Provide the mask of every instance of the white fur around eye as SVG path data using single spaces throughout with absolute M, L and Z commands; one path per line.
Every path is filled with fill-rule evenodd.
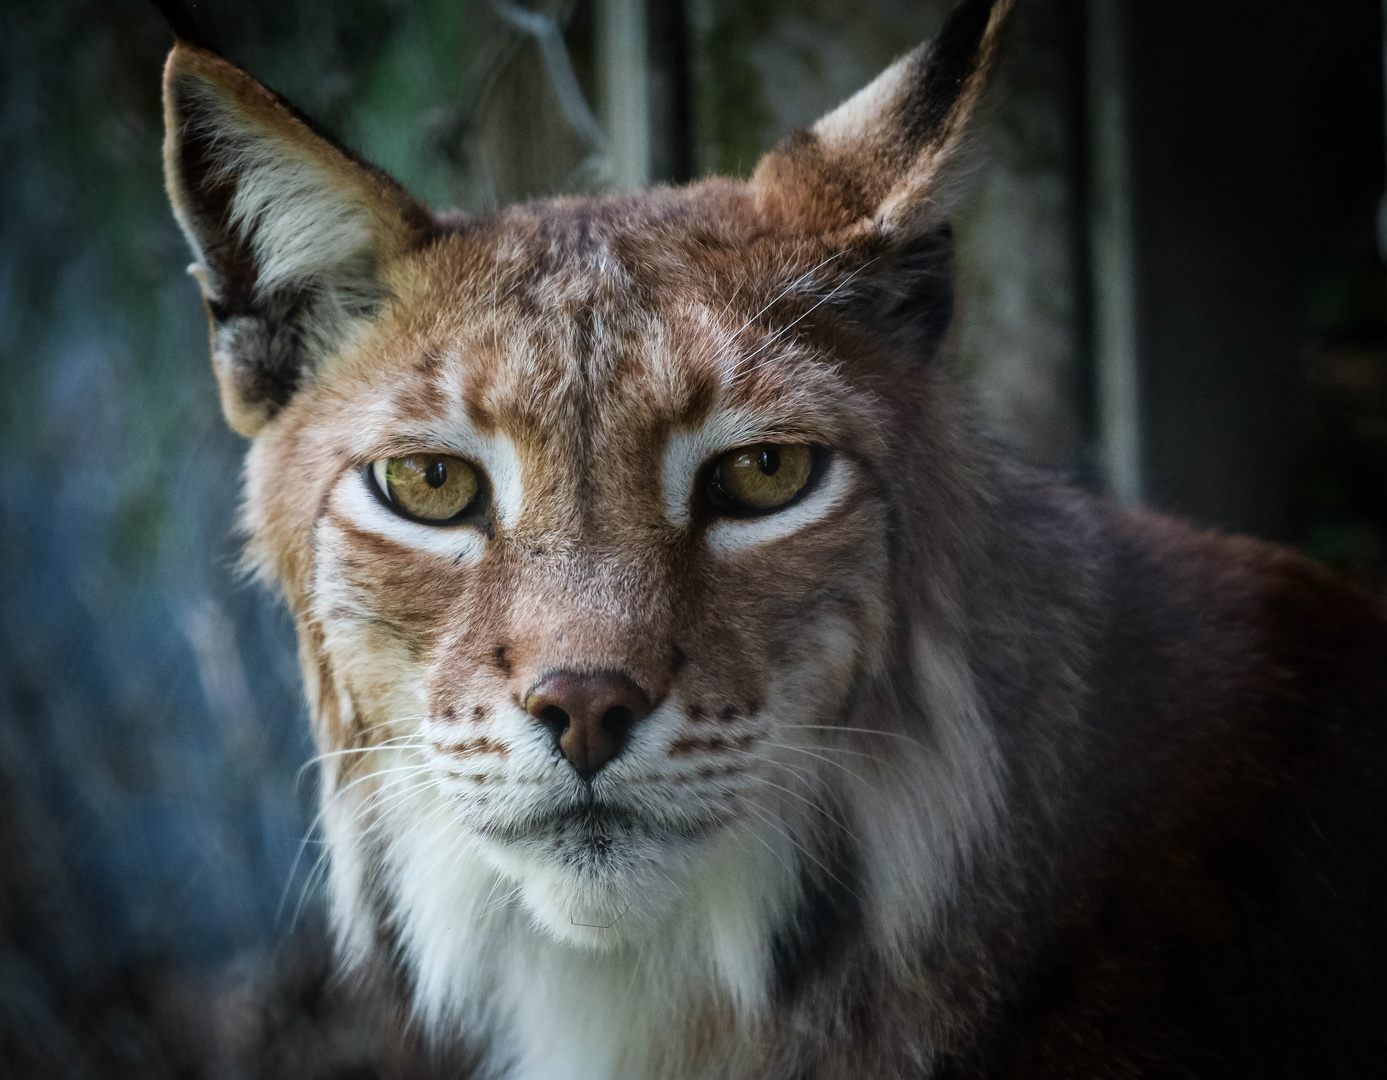
M 401 545 L 423 552 L 446 557 L 460 563 L 474 564 L 481 560 L 487 545 L 487 537 L 477 528 L 469 525 L 453 526 L 429 525 L 407 520 L 386 507 L 369 488 L 370 481 L 357 470 L 353 470 L 343 476 L 332 496 L 333 508 L 358 528 L 384 537 Z
M 675 528 L 685 528 L 691 523 L 695 484 L 701 468 L 716 456 L 731 449 L 768 439 L 766 421 L 750 414 L 730 410 L 716 412 L 697 430 L 676 430 L 670 434 L 663 459 L 661 475 L 667 519 Z M 848 462 L 836 455 L 830 456 L 816 485 L 803 499 L 786 508 L 752 518 L 719 520 L 707 530 L 707 543 L 716 552 L 727 552 L 763 543 L 789 535 L 829 514 L 841 501 L 852 485 L 854 471 Z
M 775 510 L 753 518 L 730 518 L 719 520 L 709 528 L 705 538 L 713 552 L 724 553 L 765 543 L 787 536 L 825 517 L 840 503 L 851 487 L 853 467 L 840 456 L 831 456 L 824 467 L 824 472 L 812 489 L 801 500 L 782 510 Z
M 521 461 L 514 442 L 503 432 L 483 433 L 476 428 L 468 416 L 464 403 L 466 396 L 459 364 L 449 363 L 437 387 L 447 406 L 431 421 L 401 420 L 389 406 L 363 424 L 351 449 L 360 458 L 383 458 L 390 452 L 380 450 L 386 439 L 396 446 L 407 442 L 416 450 L 457 456 L 477 465 L 490 483 L 495 517 L 502 529 L 513 528 L 519 522 L 524 497 Z
M 730 411 L 720 411 L 715 413 L 696 430 L 676 430 L 670 434 L 663 460 L 661 477 L 668 521 L 677 528 L 687 527 L 691 519 L 691 506 L 697 474 L 705 463 L 721 452 L 757 441 L 764 433 L 764 424 L 752 415 Z

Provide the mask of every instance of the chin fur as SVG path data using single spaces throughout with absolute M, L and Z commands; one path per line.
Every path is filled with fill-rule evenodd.
M 420 794 L 392 811 L 379 878 L 420 1018 L 437 1038 L 465 1037 L 519 1050 L 515 1074 L 536 1080 L 651 1075 L 657 1061 L 695 1063 L 710 1050 L 690 1052 L 701 1024 L 755 1030 L 769 998 L 772 934 L 796 902 L 796 880 L 787 872 L 793 853 L 749 826 L 725 829 L 690 846 L 679 858 L 617 860 L 600 868 L 567 866 L 524 849 L 468 835 L 448 836 L 446 802 L 437 794 Z

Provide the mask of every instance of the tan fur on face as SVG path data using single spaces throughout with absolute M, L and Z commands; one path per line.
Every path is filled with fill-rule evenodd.
M 854 433 L 867 453 L 880 452 L 875 395 L 857 393 L 807 346 L 743 363 L 770 335 L 749 322 L 772 293 L 759 283 L 729 308 L 725 295 L 694 293 L 694 283 L 717 274 L 696 264 L 698 247 L 689 243 L 678 289 L 657 291 L 622 265 L 618 232 L 563 263 L 590 261 L 597 273 L 545 267 L 552 223 L 515 216 L 499 236 L 473 235 L 441 241 L 394 283 L 401 298 L 323 392 L 308 391 L 257 445 L 252 480 L 254 503 L 266 509 L 253 526 L 291 598 L 308 611 L 318 555 L 307 548 L 330 534 L 339 545 L 337 581 L 365 603 L 377 627 L 418 650 L 421 662 L 444 663 L 437 694 L 460 693 L 468 671 L 518 687 L 558 662 L 625 669 L 658 701 L 673 681 L 674 651 L 713 650 L 732 668 L 759 669 L 763 645 L 725 641 L 726 626 L 710 626 L 706 645 L 684 605 L 688 596 L 773 566 L 777 578 L 799 557 L 818 561 L 833 552 L 819 536 L 800 555 L 791 539 L 773 553 L 748 552 L 745 567 L 723 564 L 701 549 L 695 530 L 671 528 L 660 488 L 660 459 L 670 432 L 697 426 L 717 407 L 755 417 L 761 438 L 807 439 L 841 448 Z M 499 528 L 479 567 L 450 567 L 343 518 L 330 499 L 332 483 L 356 483 L 353 467 L 410 448 L 447 445 L 450 410 L 484 433 L 504 433 L 520 457 L 525 503 L 516 529 Z M 441 281 L 483 298 L 479 311 L 444 300 L 431 309 L 414 293 Z M 851 530 L 830 540 L 850 564 L 856 546 L 873 547 L 870 534 Z M 859 489 L 838 514 L 871 499 L 869 471 L 863 470 Z M 813 302 L 785 296 L 779 306 L 793 318 Z M 718 623 L 736 611 L 738 588 L 728 588 L 730 609 L 716 606 Z M 531 250 L 516 250 L 516 231 L 534 229 Z M 323 476 L 315 490 L 304 492 L 303 471 Z M 701 225 L 693 200 L 680 211 Z M 731 296 L 737 289 L 735 267 L 726 267 Z M 497 670 L 496 651 L 506 651 L 505 674 Z M 754 701 L 757 687 L 730 696 Z M 268 458 L 283 475 L 264 475 Z

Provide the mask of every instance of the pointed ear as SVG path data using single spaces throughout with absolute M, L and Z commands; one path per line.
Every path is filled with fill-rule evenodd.
M 422 244 L 432 232 L 431 215 L 391 179 L 334 143 L 279 97 L 239 69 L 205 49 L 179 41 L 168 58 L 164 75 L 166 183 L 175 215 L 194 253 L 190 272 L 199 282 L 211 317 L 213 361 L 228 422 L 240 433 L 253 436 L 290 398 L 296 389 L 388 296 L 379 269 L 392 258 Z
M 761 160 L 751 181 L 756 205 L 763 218 L 773 226 L 830 237 L 875 236 L 893 243 L 908 242 L 943 225 L 956 205 L 966 168 L 966 151 L 971 126 L 997 58 L 1012 0 L 965 0 L 954 11 L 936 39 L 901 58 L 872 83 L 806 131 L 792 134 Z

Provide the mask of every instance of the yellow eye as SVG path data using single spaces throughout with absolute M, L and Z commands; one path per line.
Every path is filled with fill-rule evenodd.
M 455 456 L 423 453 L 378 460 L 371 467 L 372 475 L 378 489 L 390 503 L 408 516 L 430 523 L 444 523 L 456 518 L 475 501 L 480 487 L 477 474 L 467 462 Z
M 813 465 L 813 452 L 809 445 L 763 443 L 731 450 L 715 461 L 711 481 L 713 502 L 731 509 L 754 513 L 767 512 L 788 503 L 804 488 L 810 477 Z

